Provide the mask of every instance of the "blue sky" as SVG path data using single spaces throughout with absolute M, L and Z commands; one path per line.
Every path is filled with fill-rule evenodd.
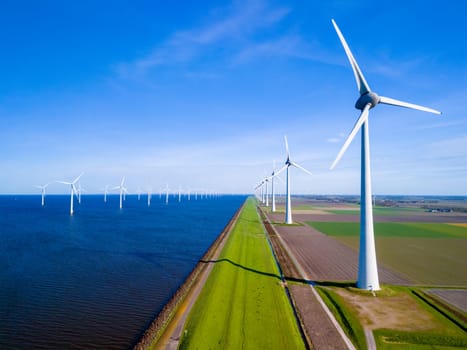
M 250 192 L 263 176 L 271 172 L 273 159 L 280 167 L 285 160 L 284 134 L 288 135 L 292 159 L 314 173 L 312 177 L 292 168 L 292 193 L 359 194 L 360 138 L 356 138 L 334 171 L 328 170 L 359 114 L 354 105 L 358 95 L 353 73 L 330 20 L 334 18 L 345 36 L 371 88 L 382 95 L 442 110 L 443 116 L 381 105 L 371 111 L 370 118 L 373 189 L 376 194 L 467 194 L 467 53 L 465 17 L 467 5 L 464 1 L 382 1 L 369 5 L 368 1 L 208 1 L 186 2 L 146 1 L 18 1 L 0 2 L 0 40 L 2 47 L 0 58 L 0 193 L 36 193 L 35 185 L 57 180 L 71 180 L 84 171 L 81 185 L 94 193 L 107 184 L 117 185 L 125 175 L 129 190 L 179 186 L 237 193 Z M 52 193 L 66 193 L 68 187 L 54 183 L 48 190 Z

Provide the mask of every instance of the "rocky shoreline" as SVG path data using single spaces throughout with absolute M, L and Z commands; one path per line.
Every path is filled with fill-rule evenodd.
M 171 321 L 176 311 L 187 295 L 206 267 L 207 266 L 206 262 L 212 259 L 213 256 L 222 242 L 230 231 L 243 207 L 243 204 L 236 212 L 225 227 L 220 234 L 207 250 L 191 272 L 169 301 L 163 308 L 145 332 L 137 344 L 132 348 L 135 350 L 141 350 L 146 349 L 160 338 Z

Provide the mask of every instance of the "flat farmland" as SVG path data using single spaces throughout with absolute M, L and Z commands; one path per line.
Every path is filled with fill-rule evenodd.
M 375 236 L 378 261 L 407 277 L 412 283 L 417 284 L 448 286 L 467 286 L 467 261 L 465 253 L 467 249 L 467 228 L 463 225 L 454 225 L 439 223 L 411 223 L 381 222 L 375 224 Z M 359 246 L 359 222 L 309 222 L 308 224 L 319 231 L 336 239 L 357 251 Z

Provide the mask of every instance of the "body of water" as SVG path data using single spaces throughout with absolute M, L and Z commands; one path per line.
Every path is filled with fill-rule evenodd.
M 46 196 L 46 207 L 41 207 L 40 196 L 0 196 L 0 349 L 130 349 L 194 267 L 206 250 L 219 234 L 245 199 L 245 196 L 226 196 L 198 199 L 184 197 L 180 203 L 174 196 L 166 206 L 164 197 L 153 196 L 151 207 L 147 206 L 146 197 L 127 196 L 123 209 L 119 209 L 119 196 L 109 196 L 106 204 L 101 196 L 85 195 L 80 206 L 75 202 L 75 215 L 69 216 L 70 196 Z

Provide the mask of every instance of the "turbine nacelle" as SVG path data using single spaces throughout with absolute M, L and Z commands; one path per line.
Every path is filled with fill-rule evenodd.
M 370 105 L 370 109 L 376 106 L 381 100 L 379 96 L 375 93 L 370 91 L 360 96 L 355 105 L 355 108 L 362 111 L 369 103 Z

